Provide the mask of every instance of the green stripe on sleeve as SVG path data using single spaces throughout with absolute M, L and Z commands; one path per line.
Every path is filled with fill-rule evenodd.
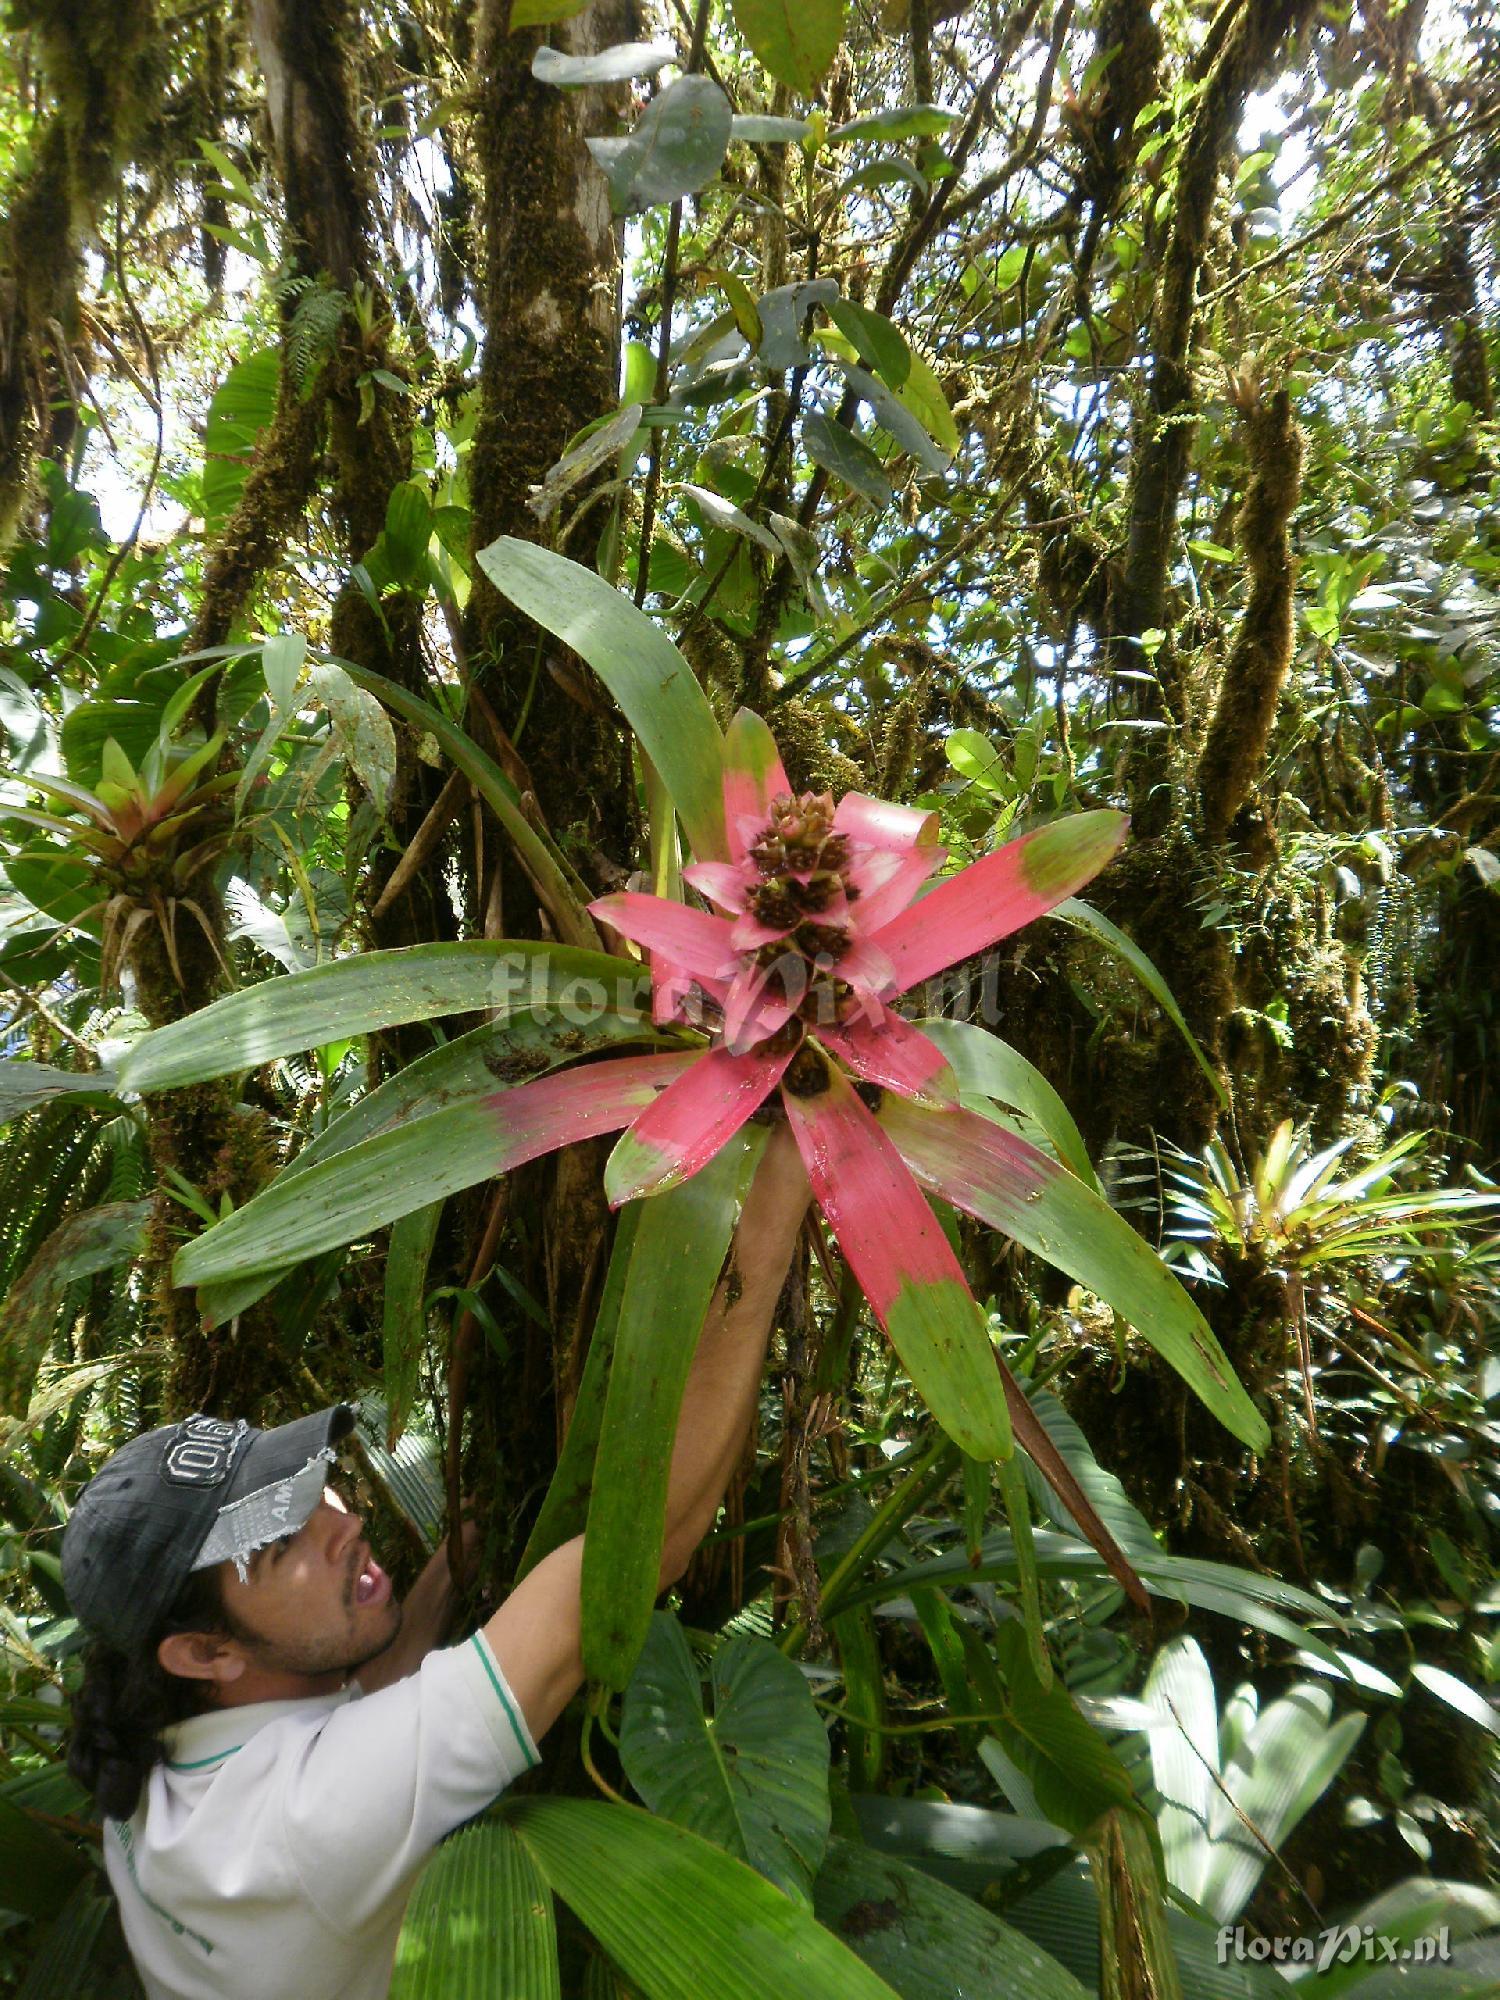
M 482 1663 L 487 1677 L 509 1721 L 527 1768 L 533 1768 L 540 1760 L 529 1746 L 527 1734 L 521 1724 L 512 1701 L 491 1660 L 490 1654 L 479 1633 L 474 1633 L 470 1641 Z

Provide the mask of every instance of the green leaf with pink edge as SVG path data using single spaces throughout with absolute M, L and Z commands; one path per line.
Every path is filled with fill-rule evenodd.
M 1013 841 L 944 880 L 875 933 L 875 941 L 892 963 L 903 991 L 1026 926 L 1094 877 L 1118 851 L 1128 828 L 1128 817 L 1110 809 L 1070 816 Z
M 245 1206 L 182 1247 L 174 1263 L 174 1283 L 191 1286 L 291 1264 L 358 1239 L 422 1206 L 571 1143 L 622 1128 L 699 1056 L 694 1050 L 681 1055 L 625 1057 L 578 1067 L 416 1116 L 294 1177 L 280 1177 Z
M 477 554 L 478 563 L 495 587 L 523 613 L 585 660 L 608 688 L 670 791 L 696 857 L 702 860 L 727 860 L 722 783 L 723 736 L 691 667 L 664 632 L 626 597 L 593 572 L 549 550 L 504 536 Z
M 913 1383 L 944 1430 L 970 1457 L 1006 1457 L 1011 1449 L 1010 1419 L 985 1324 L 940 1224 L 885 1133 L 841 1072 L 810 1051 L 781 1089 L 783 1100 L 818 1202 L 878 1321 L 888 1334 Z
M 1219 1342 L 1177 1279 L 1122 1217 L 1072 1173 L 993 1121 L 969 1111 L 931 1112 L 891 1095 L 883 1101 L 878 1120 L 913 1173 L 955 1206 L 1008 1235 L 1096 1293 L 1122 1315 L 1181 1376 L 1224 1426 L 1251 1450 L 1264 1451 L 1271 1440 L 1268 1425 L 1236 1377 Z
M 742 819 L 766 820 L 773 798 L 790 794 L 791 789 L 773 735 L 763 719 L 744 707 L 736 713 L 725 736 L 723 758 L 723 787 L 726 830 L 731 856 L 737 861 L 744 858 L 745 846 L 739 824 Z
M 768 1134 L 762 1127 L 748 1127 L 735 1134 L 704 1169 L 687 1182 L 642 1204 L 615 1330 L 614 1350 L 595 1465 L 582 1565 L 582 1648 L 588 1677 L 623 1690 L 644 1645 L 657 1595 L 664 1542 L 668 1473 L 687 1374 L 742 1203 Z
M 751 1050 L 737 1057 L 721 1047 L 708 1050 L 624 1132 L 614 1149 L 605 1170 L 605 1192 L 612 1206 L 663 1191 L 696 1174 L 735 1135 L 775 1088 L 793 1055 L 791 1048 Z

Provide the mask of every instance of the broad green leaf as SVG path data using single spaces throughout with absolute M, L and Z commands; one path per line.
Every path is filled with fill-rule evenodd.
M 843 143 L 870 138 L 889 142 L 903 139 L 940 136 L 954 120 L 956 114 L 933 105 L 894 106 L 862 116 L 833 128 L 828 135 L 829 143 Z
M 137 1040 L 123 1055 L 117 1069 L 118 1088 L 145 1094 L 233 1073 L 330 1042 L 410 1022 L 488 1010 L 503 1013 L 525 1005 L 536 965 L 543 993 L 554 971 L 577 978 L 581 1005 L 588 1013 L 612 1012 L 622 996 L 637 991 L 630 968 L 617 958 L 535 942 L 470 940 L 363 953 L 243 989 Z
M 408 1905 L 397 1947 L 389 2000 L 560 2000 L 561 1991 L 551 1894 L 531 1854 L 506 1823 L 487 1822 L 469 1826 L 444 1843 L 424 1868 Z
M 196 1285 L 283 1267 L 359 1239 L 410 1212 L 562 1145 L 628 1124 L 695 1056 L 621 1057 L 607 1064 L 574 1066 L 533 1080 L 530 1090 L 497 1088 L 462 1102 L 447 1103 L 289 1178 L 280 1177 L 245 1206 L 186 1244 L 174 1260 L 175 1283 Z
M 913 413 L 905 400 L 910 384 L 899 394 L 887 388 L 884 382 L 864 369 L 850 366 L 844 370 L 851 387 L 870 407 L 877 424 L 930 474 L 937 476 L 947 472 L 953 452 L 931 435 L 924 420 Z
M 727 859 L 722 806 L 722 734 L 690 666 L 662 630 L 602 578 L 563 557 L 506 536 L 479 553 L 478 562 L 497 589 L 527 615 L 587 661 L 612 694 L 669 789 L 698 860 Z
M 585 431 L 579 442 L 548 468 L 540 485 L 535 488 L 527 504 L 540 521 L 545 523 L 557 512 L 567 494 L 579 483 L 609 461 L 617 459 L 636 436 L 644 412 L 641 401 L 627 401 L 609 418 Z
M 6 1123 L 49 1102 L 79 1102 L 109 1097 L 118 1090 L 118 1081 L 111 1069 L 71 1072 L 24 1060 L 17 1059 L 0 1062 L 0 1124 Z
M 1095 1193 L 1101 1191 L 1081 1135 L 1063 1100 L 1041 1072 L 1008 1043 L 976 1024 L 934 1018 L 920 1020 L 915 1024 L 940 1049 L 953 1068 L 961 1093 L 996 1099 L 1024 1113 L 1041 1127 L 1064 1163 Z
M 1271 1858 L 1267 1848 L 1278 1851 L 1327 1789 L 1353 1751 L 1363 1731 L 1366 1718 L 1356 1713 L 1331 1721 L 1332 1696 L 1325 1686 L 1305 1682 L 1295 1685 L 1257 1716 L 1223 1764 L 1222 1785 L 1214 1787 L 1209 1802 L 1210 1849 L 1196 1901 L 1221 1923 L 1236 1919 L 1248 1904 Z
M 1134 1795 L 1129 1776 L 1102 1734 L 1087 1721 L 1060 1680 L 1044 1688 L 1033 1670 L 1024 1629 L 1012 1620 L 997 1626 L 989 1638 L 993 1667 L 983 1639 L 967 1624 L 960 1629 L 976 1690 L 989 1703 L 999 1698 L 1000 1715 L 993 1727 L 1001 1745 L 1029 1782 L 1043 1817 L 1077 1835 L 1083 1834 L 1112 1808 L 1133 1806 Z M 987 1688 L 986 1667 L 992 1670 Z
M 425 583 L 427 550 L 433 531 L 433 509 L 428 492 L 419 480 L 408 480 L 397 483 L 388 498 L 383 539 L 387 562 L 394 581 L 405 585 Z
M 853 344 L 861 360 L 879 373 L 893 390 L 899 390 L 908 378 L 914 358 L 904 336 L 886 316 L 848 299 L 840 298 L 829 302 L 828 310 L 834 322 Z
M 311 688 L 316 701 L 327 709 L 334 741 L 370 798 L 379 817 L 385 818 L 396 773 L 397 747 L 391 722 L 379 700 L 372 693 L 356 685 L 343 669 L 331 663 L 320 663 L 311 671 Z
M 732 0 L 736 25 L 765 69 L 780 83 L 804 96 L 812 96 L 827 73 L 842 41 L 844 29 L 844 0 Z
M 804 417 L 802 429 L 804 445 L 814 463 L 836 476 L 862 497 L 881 507 L 892 499 L 893 490 L 878 456 L 858 434 L 814 411 Z
M 745 1635 L 722 1642 L 707 1668 L 711 1711 L 705 1716 L 700 1672 L 676 1618 L 657 1613 L 626 1693 L 620 1736 L 621 1759 L 627 1777 L 651 1810 L 696 1832 L 754 1867 L 796 1899 L 808 1904 L 829 1831 L 828 1739 L 802 1671 L 767 1640 Z
M 907 372 L 899 385 L 892 384 L 897 398 L 949 458 L 957 456 L 961 443 L 960 434 L 936 374 L 918 350 L 909 349 Z
M 58 1312 L 70 1284 L 129 1261 L 141 1251 L 152 1204 L 149 1200 L 107 1203 L 71 1216 L 48 1236 L 18 1278 L 13 1280 L 0 1308 L 0 1410 L 13 1415 L 24 1414 L 39 1365 L 53 1337 Z
M 839 295 L 837 283 L 829 278 L 796 282 L 776 287 L 762 295 L 755 303 L 763 328 L 757 358 L 764 368 L 776 372 L 802 365 L 812 358 L 804 340 L 804 326 L 810 311 L 818 305 L 826 309 Z
M 393 1446 L 403 1431 L 416 1394 L 419 1365 L 428 1334 L 424 1306 L 427 1270 L 443 1205 L 435 1203 L 399 1219 L 392 1228 L 386 1255 L 382 1324 L 382 1381 L 388 1406 L 387 1443 Z
M 799 143 L 810 136 L 812 128 L 810 120 L 779 116 L 752 114 L 734 116 L 731 127 L 731 140 L 752 143 Z
M 261 662 L 267 691 L 274 709 L 284 717 L 290 715 L 295 705 L 294 696 L 307 653 L 307 640 L 303 635 L 292 633 L 277 633 L 267 637 L 261 646 Z
M 1057 904 L 1048 914 L 1077 928 L 1092 933 L 1116 953 L 1158 1002 L 1179 1031 L 1222 1104 L 1229 1106 L 1224 1086 L 1192 1034 L 1168 985 L 1149 958 L 1130 938 L 1099 911 L 1079 898 L 1074 897 Z
M 538 81 L 561 87 L 617 82 L 652 73 L 677 58 L 673 44 L 658 41 L 619 43 L 593 54 L 573 55 L 545 46 L 538 49 L 532 57 L 531 70 Z
M 1209 1867 L 1213 1806 L 1219 1769 L 1219 1721 L 1212 1676 L 1199 1646 L 1193 1639 L 1180 1635 L 1158 1650 L 1141 1696 L 1162 1718 L 1148 1732 L 1154 1782 L 1161 1799 L 1158 1822 L 1169 1883 L 1193 1901 L 1200 1902 Z
M 202 487 L 205 539 L 210 548 L 217 542 L 220 529 L 238 501 L 253 460 L 257 441 L 275 414 L 279 380 L 278 350 L 269 348 L 254 352 L 232 366 L 210 401 L 204 433 L 205 460 Z
M 1085 1990 L 1064 1967 L 999 1917 L 914 1866 L 862 1844 L 835 1836 L 814 1888 L 819 1919 L 906 2000 L 1086 2000 Z
M 773 533 L 731 502 L 707 488 L 684 482 L 679 489 L 697 505 L 704 516 L 713 526 L 740 535 L 775 554 L 781 554 L 781 544 Z
M 893 1990 L 809 1915 L 752 1869 L 686 1830 L 635 1808 L 553 1797 L 505 1803 L 500 1811 L 535 1857 L 551 1886 L 596 1937 L 644 2000 L 766 2000 L 767 1995 L 795 1996 L 795 2000 L 891 2000 Z
M 704 76 L 692 74 L 679 78 L 654 97 L 632 131 L 622 139 L 587 138 L 586 142 L 609 183 L 615 213 L 625 214 L 675 200 L 706 185 L 719 172 L 729 141 L 732 115 L 729 101 L 716 83 Z
M 707 1166 L 681 1185 L 645 1202 L 636 1230 L 621 1305 L 589 1510 L 582 1569 L 584 1663 L 589 1676 L 617 1689 L 625 1687 L 646 1638 L 659 1583 L 670 1463 L 684 1385 L 744 1195 L 766 1137 L 762 1127 L 744 1127 Z

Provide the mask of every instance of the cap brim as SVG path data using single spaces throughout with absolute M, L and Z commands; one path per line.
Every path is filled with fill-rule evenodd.
M 355 1413 L 347 1404 L 338 1404 L 328 1409 L 253 1435 L 223 1492 L 220 1505 L 227 1506 L 253 1492 L 295 1477 L 316 1457 L 335 1448 L 355 1427 Z

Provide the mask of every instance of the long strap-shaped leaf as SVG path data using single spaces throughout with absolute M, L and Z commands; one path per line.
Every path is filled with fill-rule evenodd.
M 531 1004 L 534 984 L 547 991 L 555 977 L 577 980 L 578 1007 L 587 1014 L 633 1008 L 638 985 L 633 968 L 602 953 L 573 950 L 542 942 L 469 940 L 361 954 L 245 988 L 137 1040 L 121 1058 L 116 1074 L 119 1088 L 145 1093 L 206 1081 L 332 1041 L 415 1021 L 486 1011 L 505 1013 Z
M 582 1569 L 583 1660 L 589 1677 L 623 1689 L 644 1644 L 658 1587 L 670 1461 L 687 1374 L 751 1174 L 764 1144 L 765 1132 L 759 1127 L 742 1129 L 710 1164 L 683 1185 L 646 1203 L 637 1225 L 621 1306 L 588 1518 Z
M 502 771 L 457 724 L 437 708 L 389 679 L 347 660 L 335 662 L 356 682 L 413 725 L 435 737 L 452 762 L 467 777 L 503 825 L 544 906 L 554 920 L 559 937 L 570 946 L 595 949 L 601 941 L 585 907 L 588 892 L 549 837 L 534 827 L 526 816 L 518 791 Z
M 588 1055 L 633 1043 L 667 1043 L 652 1031 L 646 1012 L 603 1013 L 583 1026 L 569 1025 L 556 1004 L 567 984 L 540 960 L 532 962 L 528 1000 L 539 994 L 538 1011 L 524 1009 L 437 1047 L 396 1073 L 316 1134 L 281 1172 L 274 1185 L 283 1191 L 293 1178 L 397 1125 L 405 1125 L 461 1101 L 493 1095 L 497 1083 L 517 1086 Z M 197 1305 L 206 1326 L 220 1326 L 249 1308 L 285 1274 L 280 1266 L 200 1287 Z M 650 1007 L 643 973 L 638 987 L 643 1007 Z
M 504 536 L 477 554 L 478 563 L 498 590 L 530 618 L 588 662 L 613 695 L 672 796 L 698 860 L 727 859 L 722 788 L 723 739 L 716 720 L 688 662 L 656 624 L 597 574 L 534 544 Z
M 924 1019 L 915 1024 L 949 1060 L 961 1091 L 997 1100 L 1015 1108 L 1040 1125 L 1061 1158 L 1095 1193 L 1101 1190 L 1078 1128 L 1061 1097 L 1042 1073 L 1008 1043 L 978 1025 L 942 1019 Z
M 619 1214 L 609 1266 L 590 1338 L 582 1377 L 556 1469 L 516 1571 L 517 1582 L 556 1547 L 584 1531 L 616 1337 L 636 1231 L 647 1204 L 632 1204 Z
M 397 1948 L 389 2000 L 560 2000 L 560 1982 L 551 1894 L 531 1854 L 508 1825 L 491 1822 L 469 1827 L 444 1844 L 426 1867 L 410 1900 Z
M 1149 1341 L 1231 1433 L 1255 1452 L 1267 1449 L 1270 1428 L 1237 1379 L 1219 1342 L 1177 1279 L 1121 1216 L 1068 1171 L 992 1121 L 966 1110 L 932 1112 L 890 1095 L 883 1101 L 879 1121 L 912 1171 L 959 1208 L 1007 1234 L 1104 1298 Z
M 151 1205 L 150 1200 L 106 1203 L 71 1216 L 48 1235 L 17 1280 L 13 1281 L 0 1309 L 0 1411 L 16 1415 L 24 1413 L 40 1363 L 53 1335 L 56 1318 L 70 1283 L 132 1260 L 143 1247 Z
M 413 1210 L 549 1152 L 624 1126 L 697 1056 L 692 1054 L 622 1058 L 572 1069 L 478 1100 L 444 1107 L 428 1116 L 394 1128 L 295 1177 L 274 1183 L 250 1203 L 182 1248 L 174 1263 L 174 1283 L 192 1285 L 286 1265 L 357 1239 Z
M 1088 1498 L 1004 1362 L 997 1355 L 1015 1436 L 1025 1451 L 1071 1511 L 1080 1530 L 1103 1559 L 1112 1574 L 1142 1610 L 1150 1611 L 1150 1601 L 1142 1580 Z M 1026 1558 L 1034 1572 L 1035 1552 L 1031 1548 Z
M 1003 1456 L 1011 1449 L 1009 1424 L 984 1323 L 947 1239 L 892 1143 L 839 1069 L 825 1064 L 821 1074 L 802 1072 L 798 1087 L 784 1083 L 782 1098 L 817 1200 L 872 1308 L 933 1415 L 962 1450 L 981 1458 Z M 961 1116 L 956 1113 L 929 1113 L 933 1117 Z
M 684 1829 L 633 1808 L 579 1800 L 553 1798 L 508 1802 L 501 1811 L 535 1858 L 552 1888 L 586 1924 L 645 2000 L 766 2000 L 767 1995 L 795 1996 L 795 2000 L 893 2000 L 893 1990 L 806 1912 L 752 1869 Z
M 0 1063 L 0 1124 L 5 1123 L 45 1103 L 56 1101 L 72 1102 L 108 1096 L 118 1088 L 118 1080 L 113 1071 L 70 1072 L 23 1060 L 11 1060 Z

